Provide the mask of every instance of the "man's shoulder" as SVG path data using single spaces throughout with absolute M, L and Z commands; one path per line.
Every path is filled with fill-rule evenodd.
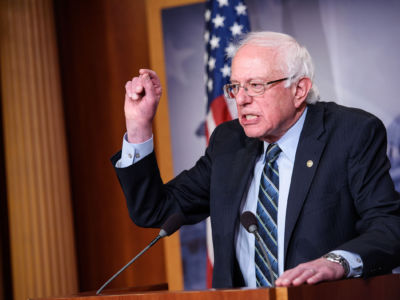
M 230 136 L 236 138 L 245 136 L 244 130 L 243 129 L 238 120 L 239 119 L 235 119 L 233 120 L 227 121 L 222 123 L 215 127 L 215 128 L 212 133 L 212 136 L 216 136 L 222 139 L 224 135 L 226 138 Z
M 235 151 L 244 147 L 249 147 L 258 146 L 259 140 L 252 138 L 247 137 L 242 127 L 237 119 L 229 121 L 225 122 L 216 127 L 210 139 L 210 145 L 212 144 L 220 149 Z
M 213 133 L 217 139 L 230 140 L 240 141 L 243 142 L 247 142 L 251 140 L 255 140 L 253 138 L 249 138 L 245 133 L 243 128 L 239 122 L 238 119 L 236 119 L 222 123 L 216 127 Z
M 364 134 L 367 136 L 371 136 L 374 132 L 382 136 L 386 134 L 385 127 L 382 121 L 374 115 L 364 110 L 358 108 L 348 107 L 332 102 L 315 102 L 317 103 L 308 105 L 308 111 L 303 131 L 309 134 L 321 136 L 321 134 L 333 141 L 341 141 L 342 144 L 352 144 L 357 139 L 360 134 Z
M 326 125 L 327 124 L 332 123 L 345 125 L 346 126 L 351 126 L 351 124 L 360 124 L 365 122 L 378 124 L 378 126 L 383 126 L 382 121 L 378 117 L 371 113 L 359 108 L 351 107 L 346 106 L 338 104 L 334 102 L 324 102 L 320 101 L 313 104 L 308 105 L 311 114 L 315 114 L 322 113 Z

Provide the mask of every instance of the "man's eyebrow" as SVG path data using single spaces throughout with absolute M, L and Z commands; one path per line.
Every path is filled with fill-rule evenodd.
M 248 82 L 256 80 L 265 81 L 269 80 L 264 77 L 253 77 L 255 78 L 250 78 L 247 80 L 245 81 Z M 229 81 L 232 82 L 239 82 L 239 80 L 234 79 L 230 78 Z

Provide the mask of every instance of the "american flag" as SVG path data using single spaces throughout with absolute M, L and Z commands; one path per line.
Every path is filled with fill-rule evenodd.
M 206 2 L 205 21 L 206 25 L 204 37 L 206 45 L 205 63 L 206 65 L 206 82 L 207 104 L 206 133 L 207 141 L 215 127 L 224 122 L 236 117 L 236 109 L 234 103 L 227 103 L 223 95 L 223 85 L 229 82 L 230 74 L 230 60 L 233 50 L 233 41 L 241 35 L 250 29 L 248 16 L 246 7 L 243 0 L 210 0 Z
M 230 72 L 231 57 L 233 53 L 233 41 L 241 35 L 250 30 L 249 21 L 247 13 L 247 9 L 243 0 L 210 0 L 206 2 L 205 20 L 206 26 L 204 35 L 206 46 L 205 62 L 206 66 L 206 78 L 207 109 L 206 124 L 205 128 L 206 132 L 207 143 L 212 132 L 216 126 L 237 116 L 235 103 L 228 103 L 223 94 L 223 85 L 229 82 Z M 213 252 L 210 221 L 207 219 L 207 286 L 211 287 L 213 259 Z

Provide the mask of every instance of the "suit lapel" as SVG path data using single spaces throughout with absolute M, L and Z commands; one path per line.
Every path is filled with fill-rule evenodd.
M 233 224 L 237 225 L 240 204 L 245 192 L 247 192 L 248 184 L 254 168 L 255 161 L 260 152 L 259 152 L 262 147 L 262 142 L 256 139 L 246 138 L 245 146 L 234 155 L 228 178 L 228 192 L 225 201 L 229 202 L 229 205 L 225 206 L 231 211 L 227 215 L 229 219 L 227 224 Z
M 324 131 L 323 120 L 323 108 L 317 104 L 313 105 L 309 105 L 307 114 L 300 138 L 296 154 L 292 176 L 289 193 L 286 215 L 284 250 L 285 262 L 288 246 L 295 226 L 306 198 L 321 156 L 326 143 L 321 137 L 321 136 Z

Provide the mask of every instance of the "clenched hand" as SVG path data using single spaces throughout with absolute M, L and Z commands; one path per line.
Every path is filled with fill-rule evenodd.
M 128 141 L 132 143 L 140 143 L 149 139 L 152 135 L 152 121 L 155 115 L 162 91 L 160 81 L 157 75 L 154 71 L 147 69 L 139 69 L 139 75 L 126 83 L 125 88 L 126 92 L 125 97 L 125 103 L 124 107 Z

